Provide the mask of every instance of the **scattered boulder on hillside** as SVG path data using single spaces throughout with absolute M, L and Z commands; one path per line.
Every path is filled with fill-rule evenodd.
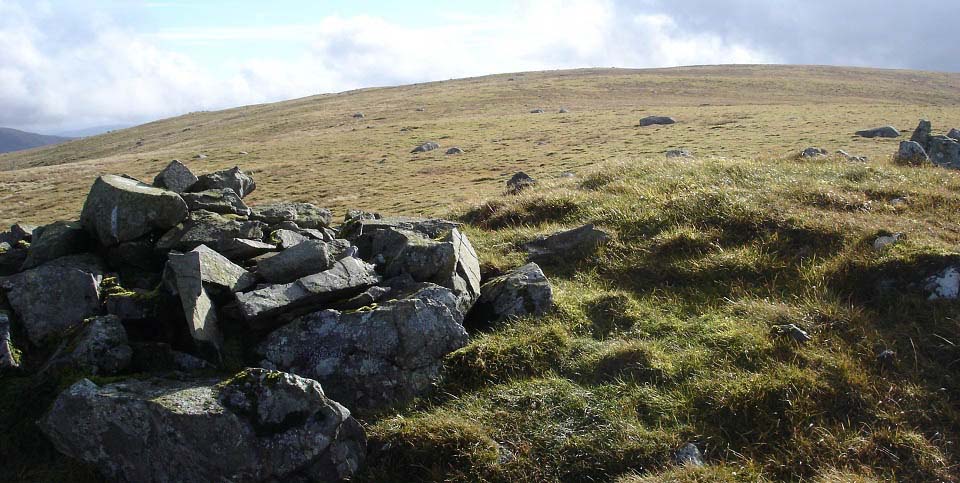
M 322 229 L 331 226 L 333 219 L 332 212 L 328 209 L 318 207 L 310 203 L 301 203 L 280 202 L 253 206 L 250 219 L 262 221 L 271 226 L 280 224 L 284 222 L 294 222 L 299 227 L 310 229 Z
M 228 481 L 338 481 L 349 479 L 358 470 L 366 454 L 366 439 L 363 429 L 350 415 L 350 411 L 327 397 L 318 382 L 288 374 L 260 369 L 248 369 L 229 379 L 164 379 L 130 380 L 99 386 L 85 378 L 63 392 L 39 423 L 40 428 L 60 452 L 95 466 L 107 479 L 121 481 L 172 481 L 195 482 Z
M 895 138 L 900 136 L 900 132 L 893 126 L 884 126 L 875 128 L 857 131 L 854 135 L 866 138 Z
M 927 155 L 932 163 L 939 166 L 956 169 L 960 169 L 960 141 L 951 138 L 946 136 L 931 136 L 928 140 L 928 144 Z
M 469 315 L 471 320 L 477 322 L 491 322 L 495 323 L 513 317 L 520 317 L 530 315 L 540 316 L 546 313 L 551 307 L 553 303 L 553 296 L 551 287 L 545 275 L 537 264 L 531 262 L 513 271 L 490 280 L 481 286 L 481 295 Z
M 950 266 L 927 278 L 924 283 L 924 287 L 929 294 L 929 300 L 936 300 L 940 299 L 951 300 L 957 299 L 960 294 L 960 268 L 954 266 Z
M 955 140 L 960 141 L 960 130 L 956 129 L 957 128 L 952 128 L 947 135 L 947 137 L 948 137 Z
M 684 149 L 672 149 L 665 152 L 665 156 L 669 159 L 682 158 L 690 158 L 694 155 L 688 150 Z
M 561 107 L 558 112 L 559 114 L 563 114 L 571 112 L 566 108 L 562 107 Z
M 18 369 L 21 363 L 20 356 L 20 352 L 13 344 L 11 333 L 11 324 L 10 315 L 7 311 L 0 310 L 0 374 L 10 370 Z
M 29 247 L 27 256 L 22 265 L 21 270 L 33 268 L 55 259 L 66 256 L 86 252 L 91 246 L 91 241 L 88 234 L 81 224 L 77 222 L 59 221 L 37 229 L 33 241 Z
M 530 113 L 537 114 L 541 114 L 545 112 L 544 110 L 540 108 L 538 108 L 531 110 Z
M 361 112 L 357 112 L 352 115 L 352 117 L 355 119 L 361 119 L 365 118 L 365 115 Z
M 264 367 L 281 369 L 322 382 L 332 397 L 359 411 L 374 411 L 405 403 L 427 391 L 439 376 L 444 356 L 467 344 L 468 337 L 458 311 L 456 297 L 450 290 L 429 283 L 405 297 L 382 303 L 371 310 L 350 312 L 326 310 L 307 315 L 272 332 L 257 349 Z
M 813 147 L 810 147 L 803 150 L 800 154 L 800 158 L 814 158 L 823 157 L 828 155 L 828 153 L 825 149 Z
M 431 151 L 440 148 L 440 144 L 436 142 L 430 141 L 431 142 L 426 142 L 418 146 L 411 151 L 411 153 L 421 153 Z
M 208 156 L 205 154 L 198 154 L 194 156 L 194 159 L 206 159 Z
M 230 188 L 222 188 L 190 193 L 182 193 L 182 197 L 191 211 L 200 210 L 204 210 L 225 215 L 233 215 L 248 216 L 251 214 L 251 210 L 235 192 Z
M 891 235 L 886 235 L 880 236 L 874 240 L 873 245 L 874 250 L 881 251 L 890 246 L 898 242 L 903 237 L 903 233 L 895 233 Z
M 114 375 L 120 373 L 130 365 L 132 352 L 121 318 L 111 315 L 90 318 L 77 328 L 77 333 L 62 342 L 42 370 L 46 371 L 73 370 L 81 373 L 95 375 Z
M 189 191 L 197 192 L 215 189 L 218 190 L 225 188 L 229 188 L 242 198 L 244 198 L 255 190 L 256 184 L 250 176 L 242 172 L 238 166 L 233 168 L 202 175 L 198 177 L 198 181 L 193 185 Z
M 655 125 L 670 125 L 676 123 L 676 122 L 673 118 L 664 116 L 648 116 L 640 119 L 640 126 L 645 127 Z
M 183 199 L 176 193 L 144 184 L 132 179 L 114 175 L 106 175 L 98 177 L 86 198 L 81 215 L 81 223 L 87 231 L 97 238 L 102 245 L 109 246 L 122 242 L 136 239 L 151 232 L 167 230 L 177 225 L 187 216 L 188 208 Z
M 447 150 L 445 154 L 450 155 L 457 155 L 462 154 L 464 153 L 463 149 L 462 149 L 458 147 L 452 147 Z
M 925 150 L 921 144 L 915 141 L 901 141 L 899 147 L 896 157 L 897 161 L 912 164 L 916 164 L 930 160 Z
M 688 443 L 681 448 L 681 449 L 677 451 L 674 457 L 674 461 L 677 465 L 684 466 L 703 467 L 704 463 L 702 455 L 698 447 L 692 443 Z
M 67 330 L 81 324 L 84 319 L 97 314 L 100 308 L 100 295 L 99 286 L 103 276 L 77 267 L 48 263 L 4 279 L 0 279 L 0 286 L 5 292 L 11 306 L 30 341 L 39 345 L 47 338 L 62 335 Z
M 506 183 L 508 194 L 518 194 L 524 190 L 537 184 L 536 180 L 523 172 L 517 172 Z
M 574 229 L 558 232 L 548 236 L 542 236 L 523 245 L 524 249 L 528 252 L 531 260 L 557 261 L 566 260 L 572 260 L 592 254 L 601 245 L 609 241 L 610 237 L 606 232 L 598 229 L 592 224 L 587 224 Z
M 159 188 L 167 189 L 176 193 L 183 193 L 190 189 L 199 179 L 192 173 L 187 166 L 175 159 L 154 178 L 153 185 Z

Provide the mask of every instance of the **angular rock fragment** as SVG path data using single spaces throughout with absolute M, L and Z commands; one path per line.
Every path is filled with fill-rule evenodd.
M 0 233 L 0 243 L 5 242 L 12 246 L 16 246 L 20 242 L 32 242 L 32 233 L 37 227 L 20 223 L 14 223 L 7 232 Z
M 271 243 L 275 243 L 280 249 L 289 249 L 308 240 L 308 237 L 305 236 L 296 231 L 285 229 L 278 229 L 271 233 L 268 239 Z
M 285 221 L 295 222 L 300 228 L 319 229 L 329 227 L 333 218 L 331 210 L 318 207 L 309 203 L 299 203 L 279 202 L 252 207 L 251 219 L 259 220 L 271 225 L 275 225 Z
M 915 141 L 901 141 L 899 147 L 898 152 L 896 157 L 897 161 L 913 164 L 921 163 L 929 160 L 926 151 L 922 145 Z
M 10 304 L 23 326 L 30 341 L 35 344 L 41 344 L 46 338 L 60 335 L 72 327 L 77 326 L 86 318 L 96 314 L 100 307 L 99 284 L 101 277 L 87 271 L 67 266 L 58 266 L 54 264 L 46 264 L 0 281 L 0 288 L 4 289 Z
M 277 246 L 255 240 L 237 238 L 232 238 L 230 239 L 222 240 L 219 245 L 219 252 L 229 259 L 238 261 L 247 260 L 270 252 L 277 251 Z
M 788 337 L 801 344 L 808 342 L 812 339 L 806 331 L 794 324 L 787 324 L 783 325 L 776 325 L 771 328 L 771 334 L 775 336 L 784 337 Z
M 921 119 L 917 127 L 912 134 L 910 141 L 918 143 L 925 151 L 928 147 L 928 139 L 932 133 L 932 125 L 929 120 Z
M 640 119 L 640 126 L 643 127 L 654 125 L 668 125 L 676 123 L 676 122 L 673 118 L 664 116 L 650 116 Z
M 183 193 L 187 191 L 197 183 L 198 179 L 185 165 L 178 160 L 173 160 L 154 178 L 153 185 L 157 187 L 167 189 L 176 193 Z
M 456 155 L 463 154 L 464 150 L 458 147 L 450 147 L 445 153 L 445 154 L 450 155 Z
M 128 343 L 127 335 L 119 317 L 108 315 L 90 318 L 77 328 L 77 333 L 60 345 L 43 370 L 62 370 L 69 369 L 92 375 L 114 375 L 120 373 L 131 364 L 132 350 Z
M 257 221 L 252 221 L 237 217 L 221 215 L 203 210 L 199 210 L 190 213 L 187 219 L 180 224 L 163 235 L 157 242 L 157 249 L 164 251 L 174 249 L 183 251 L 190 250 L 202 244 L 219 251 L 221 244 L 228 244 L 235 238 L 258 240 L 262 239 L 264 235 L 264 223 Z
M 30 245 L 27 257 L 20 270 L 33 268 L 60 257 L 84 252 L 91 248 L 90 237 L 78 222 L 59 221 L 43 227 Z
M 204 210 L 221 214 L 248 216 L 251 214 L 251 210 L 231 188 L 220 188 L 191 193 L 185 193 L 181 195 L 190 210 Z
M 197 183 L 192 186 L 190 191 L 195 192 L 217 189 L 229 188 L 242 198 L 244 198 L 256 189 L 256 184 L 250 176 L 242 172 L 238 166 L 233 168 L 199 176 Z
M 342 313 L 334 310 L 326 310 L 305 316 L 271 333 L 257 349 L 264 367 L 277 367 L 322 382 L 331 396 L 360 411 L 373 411 L 405 403 L 427 391 L 439 376 L 444 356 L 466 344 L 468 337 L 456 308 L 456 296 L 446 288 L 428 285 L 406 298 L 382 303 L 372 310 Z
M 177 193 L 144 184 L 132 179 L 114 175 L 103 175 L 95 181 L 86 199 L 81 215 L 81 223 L 87 231 L 97 238 L 103 246 L 110 246 L 122 242 L 136 239 L 153 231 L 167 230 L 177 225 L 187 216 L 187 205 Z
M 342 247 L 317 240 L 307 240 L 290 248 L 284 250 L 269 258 L 262 260 L 257 266 L 257 274 L 269 283 L 289 283 L 306 276 L 324 271 L 330 268 L 335 260 L 339 258 L 342 253 Z
M 520 317 L 528 315 L 543 316 L 552 306 L 553 302 L 551 286 L 539 266 L 535 263 L 531 262 L 515 270 L 486 282 L 481 288 L 481 295 L 470 314 L 471 319 L 486 322 L 498 322 L 513 317 Z
M 927 153 L 930 160 L 934 165 L 955 169 L 960 169 L 960 141 L 944 136 L 931 136 L 928 140 L 928 148 Z
M 194 371 L 208 369 L 213 367 L 204 360 L 189 354 L 174 350 L 168 343 L 146 342 L 130 344 L 133 351 L 130 370 L 134 372 Z
M 176 277 L 198 278 L 202 283 L 232 292 L 242 291 L 254 285 L 256 279 L 254 275 L 231 261 L 217 252 L 204 245 L 182 254 L 170 253 L 167 266 Z
M 167 481 L 190 482 L 239 481 L 339 481 L 351 478 L 362 464 L 366 451 L 366 438 L 362 428 L 344 407 L 327 397 L 317 382 L 292 375 L 260 369 L 249 369 L 227 380 L 177 380 L 165 379 L 131 380 L 100 386 L 84 378 L 62 393 L 39 423 L 41 429 L 59 451 L 96 467 L 106 479 L 119 481 Z
M 252 327 L 260 329 L 272 327 L 277 321 L 272 319 L 282 314 L 305 313 L 318 308 L 324 304 L 353 297 L 380 282 L 380 278 L 375 271 L 373 266 L 355 258 L 350 257 L 336 261 L 329 270 L 305 277 L 288 284 L 272 285 L 248 292 L 237 294 L 237 307 L 244 318 Z
M 432 239 L 441 237 L 453 229 L 461 227 L 461 223 L 446 220 L 404 217 L 383 217 L 357 216 L 349 219 L 341 228 L 340 236 L 358 247 L 360 257 L 369 260 L 377 254 L 372 253 L 372 242 L 374 234 L 380 230 L 391 229 L 396 229 L 413 232 Z
M 524 244 L 524 248 L 530 255 L 531 259 L 557 260 L 564 259 L 574 259 L 591 254 L 601 245 L 609 240 L 609 235 L 605 232 L 596 228 L 593 224 L 587 224 L 571 230 L 558 232 L 551 235 L 542 237 Z
M 458 298 L 460 310 L 465 314 L 480 295 L 480 277 L 479 260 L 475 251 L 466 236 L 454 227 L 442 240 L 428 239 L 414 232 L 392 229 L 379 230 L 374 235 L 371 251 L 384 257 L 383 274 L 388 277 L 393 277 L 408 273 L 416 282 L 429 282 L 451 289 Z

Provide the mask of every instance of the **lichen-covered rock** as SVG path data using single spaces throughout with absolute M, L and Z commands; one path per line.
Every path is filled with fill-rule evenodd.
M 591 254 L 601 245 L 609 240 L 609 235 L 605 232 L 596 228 L 593 224 L 587 224 L 571 230 L 558 232 L 548 236 L 541 237 L 525 244 L 524 247 L 530 255 L 532 260 L 548 260 L 557 261 L 565 259 L 573 259 Z
M 107 479 L 120 481 L 197 482 L 232 481 L 341 481 L 355 474 L 365 458 L 366 439 L 362 428 L 344 407 L 327 397 L 317 382 L 292 375 L 260 369 L 249 369 L 228 380 L 176 380 L 156 378 L 142 381 L 132 380 L 101 386 L 84 379 L 64 391 L 39 423 L 41 429 L 59 451 L 96 467 Z
M 333 218 L 332 213 L 329 209 L 321 208 L 309 203 L 300 203 L 280 202 L 256 206 L 252 208 L 253 212 L 250 218 L 262 221 L 270 225 L 275 225 L 285 221 L 295 222 L 300 228 L 318 229 L 329 227 Z
M 60 335 L 72 327 L 77 326 L 86 318 L 96 314 L 100 307 L 99 284 L 102 276 L 75 267 L 58 265 L 50 263 L 21 273 L 0 281 L 0 288 L 4 289 L 10 304 L 23 326 L 30 341 L 39 345 L 48 337 Z
M 947 136 L 931 136 L 928 141 L 928 148 L 927 153 L 930 160 L 934 165 L 955 169 L 960 169 L 960 142 Z
M 238 195 L 243 198 L 255 190 L 256 185 L 252 177 L 242 172 L 238 166 L 233 168 L 199 176 L 197 182 L 188 191 L 197 192 L 215 189 L 231 188 Z
M 113 175 L 103 175 L 95 181 L 85 201 L 81 215 L 81 223 L 87 231 L 97 238 L 103 246 L 109 246 L 138 238 L 153 231 L 163 231 L 174 227 L 186 217 L 188 212 L 186 204 L 178 194 L 171 191 L 144 184 L 129 178 Z
M 42 227 L 29 247 L 27 257 L 22 265 L 21 270 L 33 268 L 60 257 L 86 252 L 91 246 L 90 237 L 79 222 L 59 221 Z
M 431 239 L 439 238 L 455 228 L 460 228 L 462 224 L 448 220 L 405 217 L 381 217 L 377 214 L 360 212 L 349 218 L 347 222 L 340 228 L 340 237 L 349 241 L 358 247 L 359 255 L 366 260 L 372 259 L 377 254 L 372 252 L 372 240 L 378 231 L 388 229 L 397 229 L 416 233 Z
M 8 370 L 19 368 L 21 363 L 20 351 L 14 346 L 11 335 L 11 326 L 10 315 L 8 312 L 0 310 L 0 374 Z
M 250 216 L 251 210 L 235 192 L 230 188 L 220 188 L 191 193 L 185 193 L 181 195 L 190 210 L 204 210 L 221 214 L 230 214 L 244 216 Z
M 330 268 L 335 260 L 339 259 L 345 247 L 341 245 L 328 243 L 316 240 L 307 240 L 259 262 L 257 266 L 257 274 L 269 283 L 289 283 L 306 276 L 324 271 Z
M 471 313 L 471 318 L 477 317 L 492 322 L 497 322 L 513 317 L 518 317 L 528 315 L 542 315 L 550 309 L 553 303 L 552 290 L 548 280 L 538 265 L 531 262 L 515 270 L 486 282 L 481 289 L 481 295 Z
M 328 303 L 351 298 L 381 281 L 380 276 L 376 273 L 374 266 L 352 257 L 347 257 L 333 263 L 332 268 L 322 272 L 304 277 L 288 284 L 271 285 L 249 292 L 237 294 L 237 307 L 244 318 L 255 328 L 269 328 L 276 325 L 275 317 L 282 314 L 305 313 L 319 308 Z
M 190 189 L 197 183 L 198 179 L 185 165 L 178 160 L 173 160 L 155 177 L 153 185 L 157 187 L 167 189 L 176 193 L 183 193 Z
M 235 238 L 257 240 L 263 239 L 265 226 L 262 222 L 248 220 L 244 218 L 227 215 L 223 215 L 203 210 L 197 210 L 190 213 L 187 219 L 163 235 L 157 242 L 157 249 L 164 251 L 173 249 L 183 251 L 191 250 L 202 244 L 219 251 L 221 245 L 229 242 Z
M 272 332 L 256 350 L 263 359 L 262 365 L 292 372 L 321 382 L 332 397 L 359 411 L 373 411 L 405 403 L 427 391 L 439 376 L 444 356 L 466 344 L 468 338 L 456 306 L 456 297 L 447 289 L 433 285 L 427 285 L 405 298 L 382 303 L 372 310 L 351 312 L 326 310 L 310 314 Z
M 860 137 L 869 138 L 895 138 L 900 136 L 900 132 L 893 126 L 883 126 L 875 128 L 857 131 L 855 135 Z
M 908 163 L 917 164 L 929 160 L 924 147 L 919 143 L 915 141 L 901 141 L 899 147 L 896 157 L 898 161 Z
M 458 298 L 458 305 L 462 313 L 466 313 L 480 295 L 480 276 L 479 259 L 468 238 L 454 227 L 442 240 L 428 239 L 414 232 L 404 230 L 388 229 L 378 231 L 374 234 L 372 252 L 382 256 L 384 260 L 382 271 L 385 277 L 394 277 L 408 273 L 415 281 L 432 283 L 451 289 Z
M 232 292 L 243 291 L 255 284 L 256 280 L 254 275 L 217 252 L 204 245 L 201 245 L 189 252 L 183 253 L 170 253 L 167 266 L 177 278 L 188 278 L 195 279 L 202 283 Z
M 132 350 L 128 343 L 127 335 L 119 317 L 109 315 L 96 317 L 84 321 L 73 336 L 63 342 L 45 366 L 45 370 L 72 369 L 89 375 L 114 375 L 120 373 L 131 364 Z
M 421 153 L 431 151 L 440 148 L 440 144 L 436 142 L 430 141 L 422 144 L 413 149 L 410 153 Z
M 935 300 L 939 299 L 954 300 L 960 296 L 960 267 L 950 266 L 927 278 L 924 285 L 929 295 L 929 300 Z

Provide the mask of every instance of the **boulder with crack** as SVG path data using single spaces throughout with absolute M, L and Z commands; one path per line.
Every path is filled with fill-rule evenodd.
M 272 332 L 257 348 L 263 366 L 288 371 L 320 381 L 334 398 L 359 411 L 375 411 L 408 402 L 427 391 L 439 376 L 444 356 L 464 346 L 469 339 L 456 306 L 456 297 L 449 289 L 424 283 L 421 288 L 404 298 L 382 303 L 372 310 L 349 312 L 326 310 L 310 314 Z
M 114 175 L 103 175 L 95 181 L 86 199 L 81 214 L 81 223 L 87 231 L 97 238 L 103 246 L 110 246 L 125 241 L 133 240 L 154 231 L 165 231 L 177 225 L 188 215 L 187 205 L 177 193 L 141 183 L 133 179 Z
M 248 292 L 237 294 L 237 307 L 245 320 L 253 327 L 259 329 L 271 328 L 277 324 L 279 315 L 301 314 L 316 310 L 325 304 L 350 298 L 361 293 L 380 282 L 380 276 L 376 273 L 374 266 L 352 257 L 348 257 L 337 261 L 328 270 L 301 278 L 292 283 L 271 285 Z
M 248 369 L 227 380 L 180 380 L 164 379 L 132 380 L 99 386 L 85 378 L 61 393 L 39 424 L 42 431 L 59 451 L 96 467 L 105 478 L 116 481 L 170 481 L 193 482 L 234 481 L 339 481 L 351 478 L 362 465 L 366 450 L 366 439 L 363 429 L 346 408 L 326 396 L 319 383 L 293 375 L 261 369 Z

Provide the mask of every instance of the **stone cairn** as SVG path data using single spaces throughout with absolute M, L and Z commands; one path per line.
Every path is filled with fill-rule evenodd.
M 59 451 L 96 467 L 107 479 L 125 481 L 241 481 L 284 480 L 334 481 L 352 478 L 366 458 L 366 436 L 351 413 L 374 414 L 406 404 L 428 392 L 440 377 L 444 356 L 469 342 L 464 320 L 494 323 L 510 317 L 544 314 L 552 305 L 552 288 L 535 262 L 482 283 L 478 255 L 458 223 L 439 219 L 391 218 L 352 209 L 337 227 L 330 211 L 308 203 L 279 202 L 247 207 L 243 199 L 257 188 L 253 178 L 237 168 L 196 176 L 179 161 L 172 161 L 149 185 L 127 176 L 105 175 L 95 179 L 78 221 L 62 221 L 39 227 L 17 224 L 0 237 L 0 373 L 37 376 L 75 375 L 75 383 L 63 392 L 37 424 Z M 111 376 L 111 383 L 95 384 L 90 376 Z M 544 238 L 537 253 L 557 248 Z M 226 366 L 249 368 L 225 375 Z M 598 240 L 593 232 L 584 232 L 589 244 Z

